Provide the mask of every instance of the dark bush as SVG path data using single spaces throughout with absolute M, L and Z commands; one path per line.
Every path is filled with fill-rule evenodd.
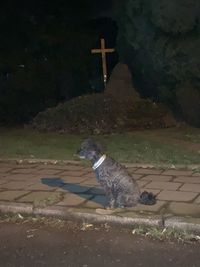
M 128 0 L 124 2 L 124 8 L 120 10 L 117 18 L 119 31 L 118 38 L 118 50 L 121 60 L 128 64 L 129 68 L 132 72 L 133 79 L 136 86 L 142 97 L 149 97 L 157 101 L 162 101 L 175 111 L 179 110 L 179 104 L 176 97 L 176 91 L 179 87 L 179 84 L 184 84 L 187 82 L 200 80 L 200 0 L 194 0 Z M 194 120 L 190 120 L 184 111 L 182 114 L 187 121 L 193 124 Z M 183 100 L 189 102 L 192 98 Z M 200 91 L 199 87 L 194 90 Z
M 191 83 L 187 83 L 179 86 L 176 91 L 177 96 L 177 100 L 180 107 L 180 111 L 181 111 L 186 121 L 193 124 L 195 126 L 200 127 L 200 90 L 199 90 L 196 88 L 198 87 Z
M 148 100 L 140 100 L 133 105 L 133 104 L 127 101 L 123 102 L 117 101 L 103 94 L 95 94 L 91 95 L 87 95 L 73 99 L 54 108 L 51 108 L 39 113 L 32 122 L 31 126 L 40 130 L 46 130 L 73 133 L 90 133 L 94 134 L 105 133 L 118 132 L 135 129 L 165 127 L 171 126 L 174 124 L 174 120 L 166 120 L 166 118 L 169 114 L 166 108 L 162 105 L 154 103 Z

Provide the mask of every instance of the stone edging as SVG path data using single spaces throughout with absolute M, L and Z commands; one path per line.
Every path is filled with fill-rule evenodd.
M 5 159 L 0 158 L 0 163 L 11 163 L 24 164 L 22 163 L 29 164 L 41 164 L 64 165 L 62 164 L 71 165 L 82 165 L 82 162 L 78 160 L 63 160 L 43 159 L 32 159 L 22 158 L 24 159 L 17 158 L 9 159 L 11 158 Z M 145 163 L 144 164 L 140 163 L 121 163 L 124 165 L 129 168 L 149 168 L 154 169 L 152 168 L 163 169 L 169 169 L 195 170 L 200 170 L 200 164 L 183 165 L 177 164 L 179 165 L 175 165 L 163 164 L 157 165 Z
M 0 201 L 0 212 L 4 214 L 19 214 L 30 215 L 35 216 L 36 215 L 61 218 L 67 220 L 76 220 L 84 222 L 93 223 L 108 223 L 112 225 L 120 225 L 126 227 L 131 227 L 140 226 L 147 227 L 168 228 L 172 228 L 178 230 L 200 234 L 200 218 L 180 217 L 175 216 L 171 215 L 146 215 L 146 216 L 131 212 L 131 216 L 122 216 L 122 214 L 102 215 L 96 214 L 94 210 L 84 209 L 78 209 L 63 207 L 53 206 L 49 206 L 44 208 L 34 207 L 30 204 L 17 203 L 11 202 L 6 202 Z

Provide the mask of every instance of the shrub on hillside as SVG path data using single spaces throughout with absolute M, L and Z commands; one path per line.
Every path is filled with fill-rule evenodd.
M 169 114 L 166 108 L 160 104 L 156 104 L 148 100 L 140 100 L 134 104 L 127 101 L 120 102 L 102 94 L 93 94 L 79 97 L 58 105 L 57 107 L 47 109 L 47 110 L 38 114 L 33 120 L 31 125 L 35 128 L 42 130 L 55 131 L 71 133 L 89 133 L 93 134 L 117 132 L 139 128 L 153 128 L 171 126 L 165 124 L 167 123 L 165 119 Z

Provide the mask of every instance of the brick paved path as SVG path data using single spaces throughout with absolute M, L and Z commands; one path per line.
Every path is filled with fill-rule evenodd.
M 0 163 L 0 203 L 28 203 L 33 205 L 33 207 L 45 207 L 50 205 L 66 207 L 71 207 L 81 209 L 94 209 L 102 207 L 107 203 L 105 197 L 95 178 L 91 169 L 80 165 L 75 165 L 31 164 Z M 200 174 L 193 171 L 185 170 L 172 170 L 146 169 L 130 167 L 129 171 L 137 181 L 141 189 L 150 191 L 157 195 L 157 204 L 153 206 L 138 205 L 132 210 L 145 214 L 172 214 L 180 216 L 188 215 L 188 216 L 200 218 Z

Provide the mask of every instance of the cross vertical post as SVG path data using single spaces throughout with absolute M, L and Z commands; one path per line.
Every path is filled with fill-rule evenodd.
M 97 49 L 93 49 L 92 48 L 91 53 L 101 53 L 102 59 L 102 64 L 103 74 L 104 86 L 106 86 L 107 78 L 107 66 L 106 57 L 106 53 L 111 53 L 115 51 L 115 49 L 113 48 L 105 48 L 105 39 L 103 38 L 101 38 L 101 47 Z

